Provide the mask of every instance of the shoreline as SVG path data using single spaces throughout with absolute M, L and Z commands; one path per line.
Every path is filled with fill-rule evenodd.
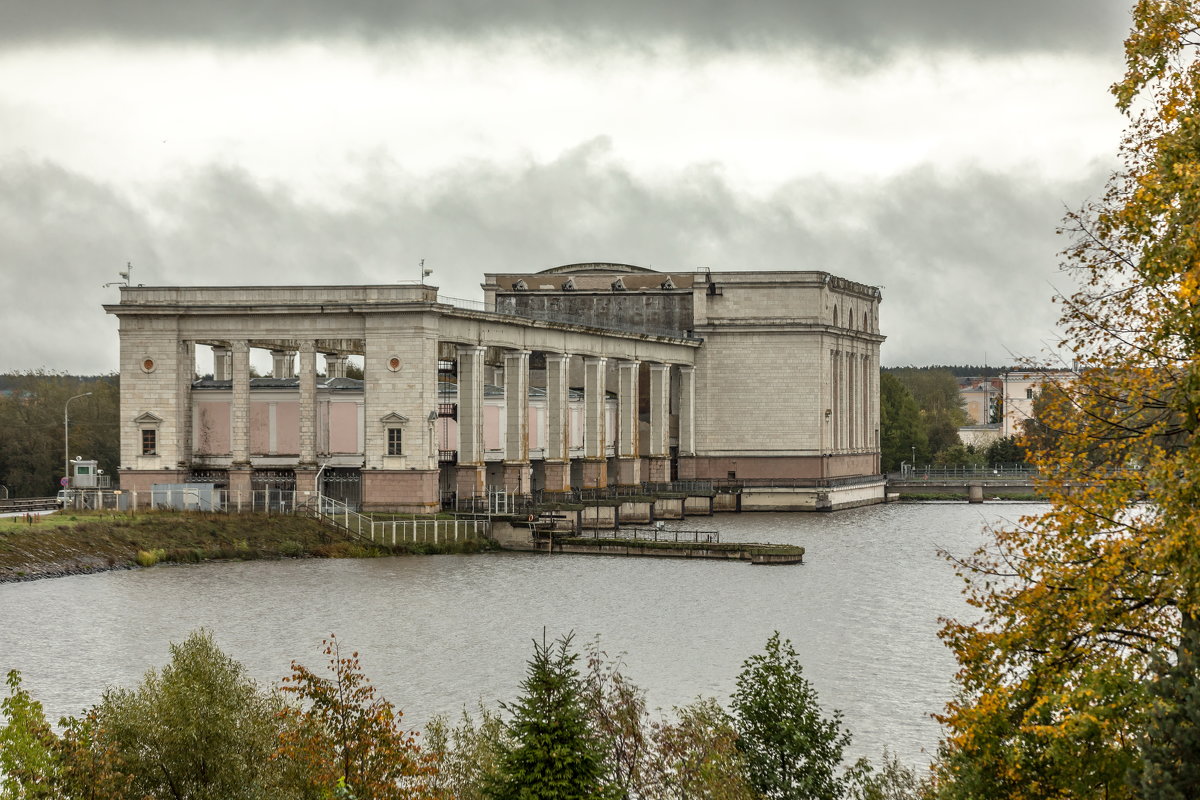
M 192 512 L 141 512 L 135 515 L 106 512 L 67 512 L 41 516 L 32 526 L 21 520 L 0 519 L 0 584 L 22 582 L 127 569 L 147 568 L 159 563 L 189 564 L 226 561 L 279 560 L 287 558 L 368 558 L 401 555 L 480 552 L 492 546 L 485 542 L 467 542 L 446 545 L 408 544 L 395 547 L 363 543 L 319 521 L 303 516 L 255 514 L 230 515 Z

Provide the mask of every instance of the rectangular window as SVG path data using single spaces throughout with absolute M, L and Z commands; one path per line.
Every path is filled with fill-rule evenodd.
M 403 454 L 402 447 L 402 428 L 388 428 L 387 433 L 387 455 L 392 456 L 398 456 Z
M 1034 395 L 1034 388 L 1026 388 L 1026 399 L 1033 399 Z
M 142 455 L 156 455 L 156 429 L 142 429 Z

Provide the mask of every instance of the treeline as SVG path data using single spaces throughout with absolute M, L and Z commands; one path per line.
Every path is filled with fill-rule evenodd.
M 402 712 L 381 696 L 362 672 L 357 652 L 347 654 L 333 635 L 323 643 L 328 668 L 318 673 L 296 662 L 277 690 L 263 690 L 247 677 L 244 667 L 219 650 L 208 633 L 198 632 L 171 648 L 170 664 L 149 672 L 135 689 L 108 688 L 97 705 L 52 727 L 15 672 L 8 673 L 9 694 L 0 704 L 0 799 L 145 800 L 401 800 L 552 800 L 753 800 L 757 798 L 812 798 L 822 800 L 917 800 L 932 789 L 886 750 L 879 770 L 863 759 L 847 767 L 841 756 L 850 739 L 838 712 L 824 716 L 791 643 L 774 634 L 762 652 L 745 660 L 728 710 L 713 699 L 700 699 L 661 719 L 650 716 L 644 694 L 594 642 L 581 659 L 570 637 L 535 644 L 518 700 L 493 711 L 481 705 L 475 717 L 465 710 L 457 723 L 436 717 L 421 738 L 404 728 Z
M 882 469 L 886 472 L 898 471 L 902 464 L 973 465 L 1009 464 L 1023 462 L 1027 455 L 1012 436 L 998 440 L 983 448 L 962 444 L 957 430 L 970 422 L 963 405 L 955 372 L 976 369 L 972 367 L 941 368 L 929 367 L 885 368 L 880 375 L 880 433 Z
M 10 497 L 47 497 L 57 492 L 66 456 L 97 460 L 106 474 L 116 476 L 120 453 L 119 428 L 119 382 L 117 376 L 78 376 L 33 372 L 0 375 L 0 484 L 7 488 Z M 71 401 L 69 408 L 69 454 L 64 451 L 64 409 L 69 398 L 90 393 Z

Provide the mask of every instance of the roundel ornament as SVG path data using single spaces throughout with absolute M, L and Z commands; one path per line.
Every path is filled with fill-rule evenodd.
M 149 373 L 153 372 L 156 366 L 155 361 L 151 358 L 147 357 L 142 360 L 141 364 L 141 368 L 144 372 Z
M 399 370 L 402 364 L 401 359 L 397 356 L 393 355 L 388 359 L 387 366 L 390 371 L 395 372 Z

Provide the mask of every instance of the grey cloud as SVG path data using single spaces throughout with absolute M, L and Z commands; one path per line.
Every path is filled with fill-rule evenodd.
M 1104 165 L 1073 183 L 1054 185 L 1033 174 L 974 171 L 948 178 L 920 169 L 885 182 L 848 185 L 813 179 L 796 180 L 765 200 L 734 192 L 717 169 L 699 166 L 666 185 L 649 182 L 612 161 L 604 140 L 596 140 L 547 163 L 506 166 L 476 162 L 419 182 L 384 156 L 372 161 L 329 202 L 302 201 L 284 186 L 262 184 L 239 170 L 215 167 L 157 188 L 151 196 L 128 195 L 49 165 L 12 161 L 0 168 L 0 290 L 10 306 L 0 322 L 0 370 L 38 368 L 109 372 L 116 367 L 116 325 L 98 306 L 115 300 L 116 290 L 99 288 L 128 260 L 134 261 L 136 279 L 147 284 L 271 284 L 386 283 L 415 279 L 418 261 L 424 257 L 444 295 L 477 299 L 484 271 L 533 270 L 584 260 L 611 260 L 669 269 L 820 269 L 884 288 L 885 364 L 910 364 L 1000 361 L 1010 352 L 1035 356 L 1052 332 L 1056 311 L 1050 302 L 1062 242 L 1053 234 L 1065 202 L 1075 204 L 1103 182 Z
M 1118 46 L 1129 23 L 1128 0 L 837 0 L 758 0 L 748 3 L 719 0 L 662 3 L 639 0 L 612 0 L 602 3 L 548 3 L 543 0 L 344 0 L 335 3 L 324 0 L 207 0 L 188 3 L 154 0 L 41 0 L 34 2 L 8 2 L 0 13 L 0 37 L 12 40 L 58 40 L 83 37 L 236 42 L 344 36 L 374 40 L 414 34 L 464 36 L 550 33 L 626 46 L 649 36 L 676 36 L 701 47 L 804 45 L 851 51 L 869 58 L 899 47 L 949 47 L 983 51 L 1112 49 Z

